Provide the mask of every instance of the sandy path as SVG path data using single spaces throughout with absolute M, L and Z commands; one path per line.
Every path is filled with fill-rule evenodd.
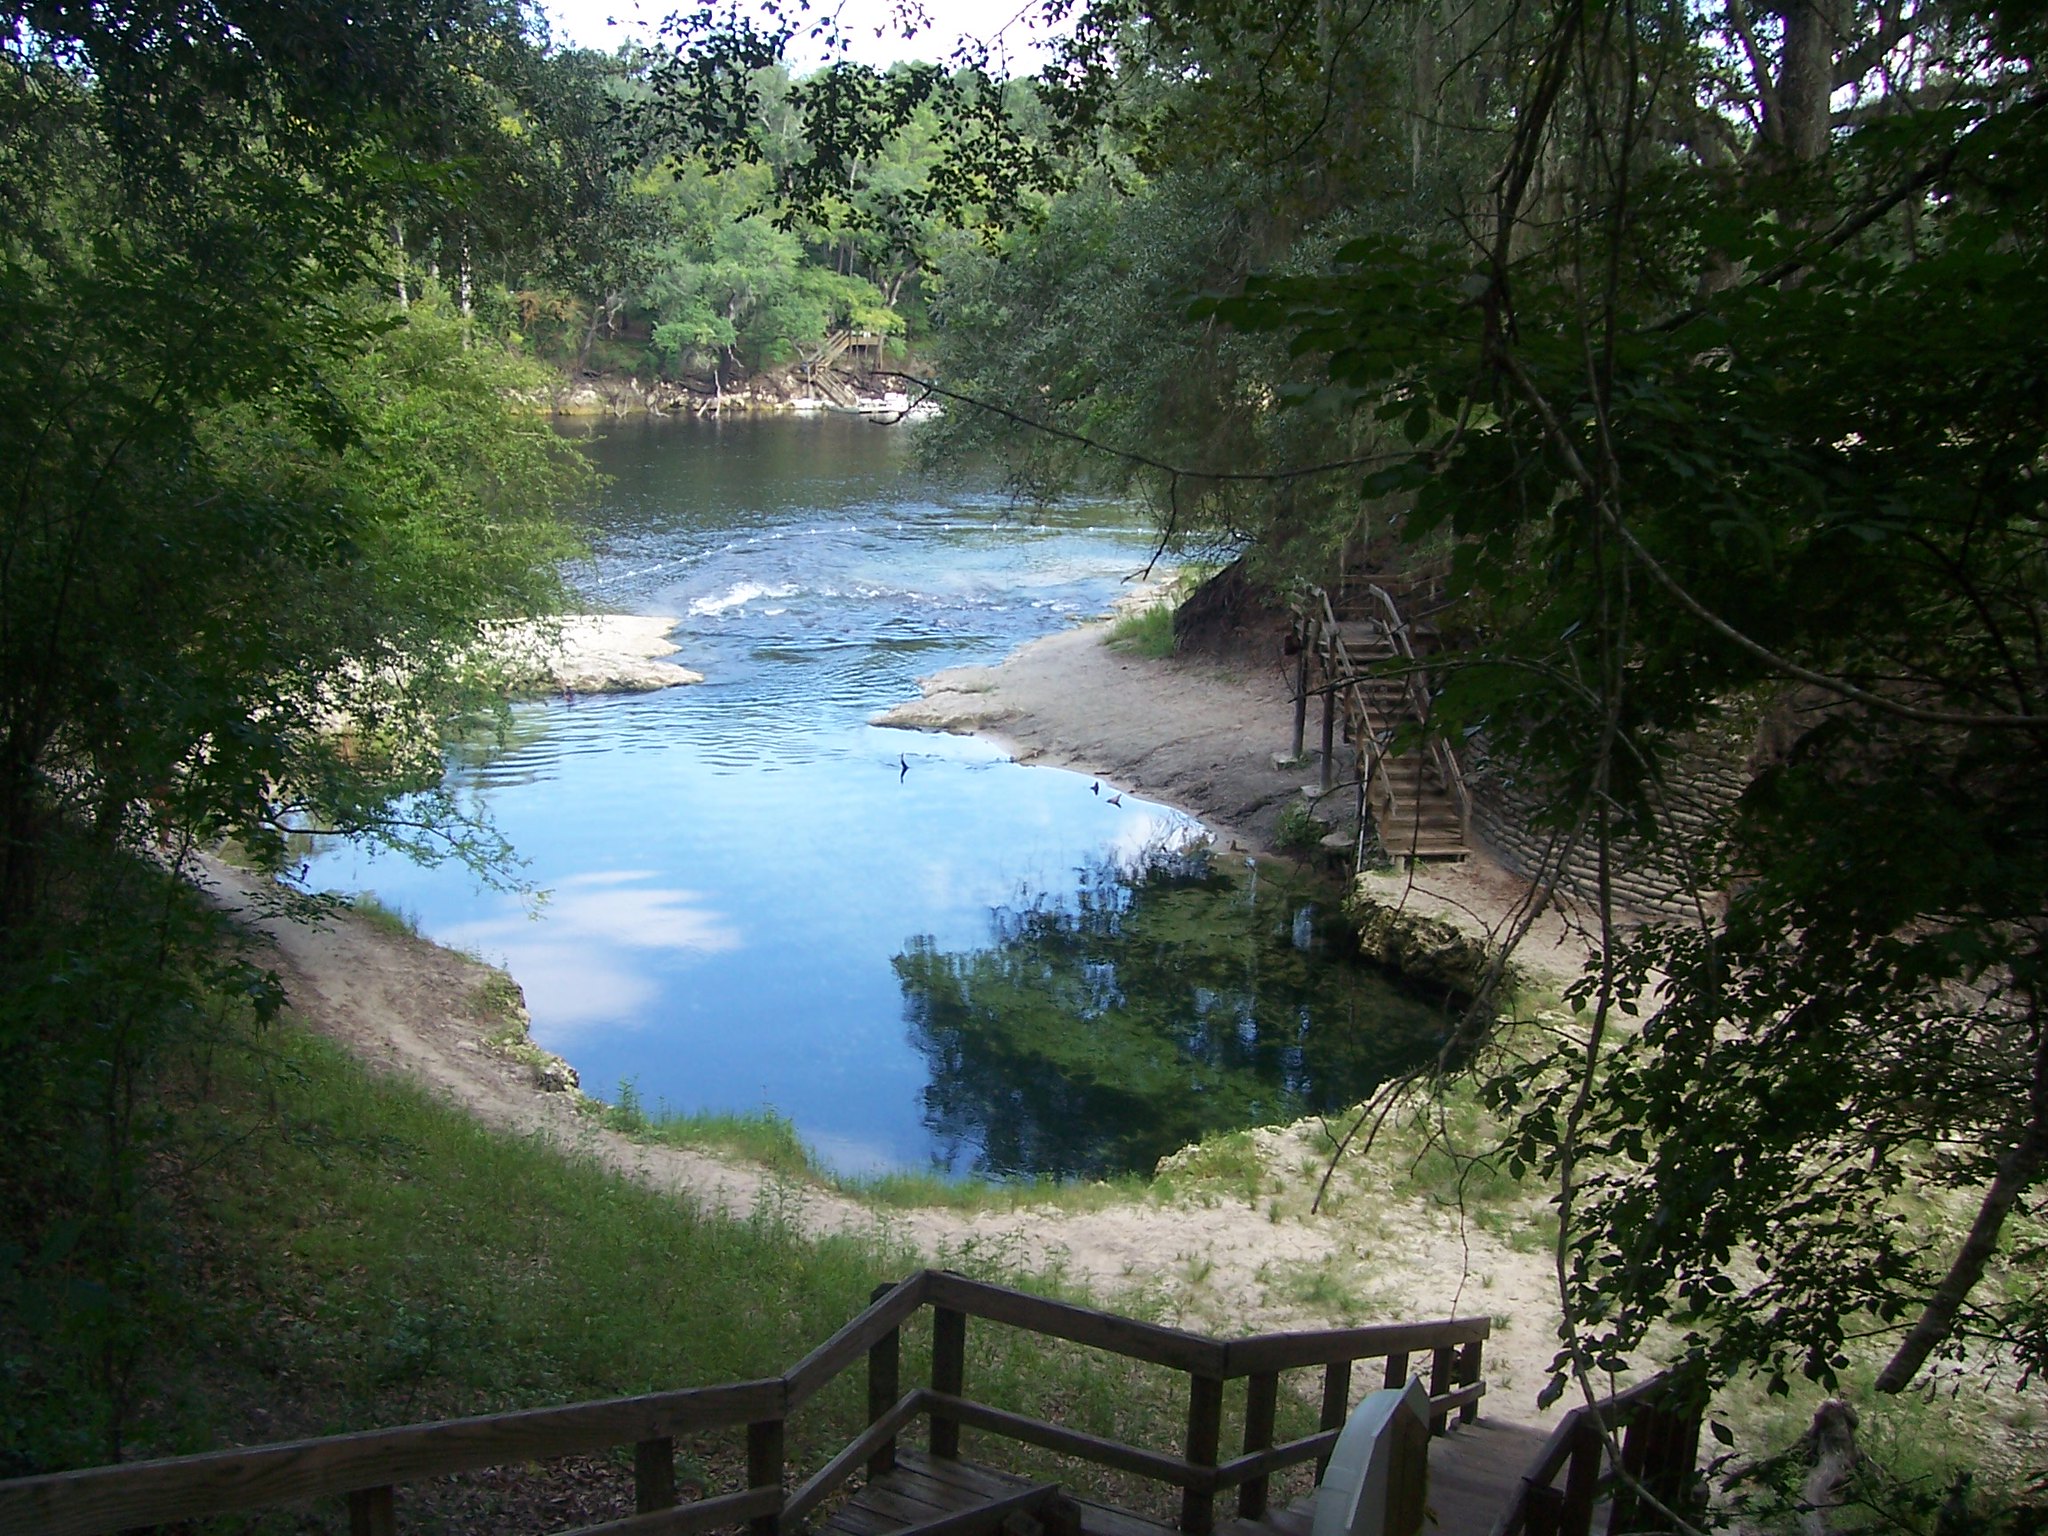
M 1274 1328 L 1489 1313 L 1498 1331 L 1487 1352 L 1490 1417 L 1528 1418 L 1553 1345 L 1555 1310 L 1547 1253 L 1522 1251 L 1430 1204 L 1388 1196 L 1385 1171 L 1348 1164 L 1338 1179 L 1344 1198 L 1335 1214 L 1307 1211 L 1315 1163 L 1308 1126 L 1256 1133 L 1265 1173 L 1252 1184 L 1181 1181 L 1181 1191 L 1085 1213 L 1041 1207 L 971 1215 L 942 1209 L 879 1212 L 841 1195 L 702 1152 L 644 1145 L 598 1127 L 564 1094 L 539 1091 L 532 1071 L 485 1046 L 489 1015 L 474 1000 L 493 973 L 472 959 L 340 914 L 314 925 L 285 920 L 252 877 L 214 865 L 207 881 L 264 936 L 299 1017 L 376 1066 L 413 1077 L 497 1128 L 546 1139 L 662 1190 L 744 1217 L 766 1204 L 805 1231 L 873 1233 L 931 1261 L 974 1252 L 1029 1270 L 1060 1269 L 1109 1298 L 1137 1291 L 1189 1326 L 1228 1335 Z M 1292 714 L 1280 675 L 1204 661 L 1147 662 L 1108 651 L 1100 625 L 1039 640 L 1001 667 L 955 669 L 927 682 L 926 698 L 888 713 L 885 724 L 985 731 L 1023 758 L 1074 766 L 1194 813 L 1231 838 L 1260 847 L 1300 776 L 1273 768 L 1272 753 L 1285 747 Z M 1496 877 L 1448 900 L 1475 920 L 1499 917 L 1514 888 Z

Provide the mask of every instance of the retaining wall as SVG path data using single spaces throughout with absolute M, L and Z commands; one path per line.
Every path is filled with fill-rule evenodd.
M 1752 777 L 1754 729 L 1744 724 L 1692 738 L 1668 766 L 1658 819 L 1665 835 L 1654 848 L 1630 838 L 1619 845 L 1612 883 L 1617 906 L 1642 916 L 1691 916 L 1697 909 L 1684 848 L 1713 831 Z M 1505 868 L 1526 879 L 1539 880 L 1555 863 L 1552 829 L 1532 825 L 1541 801 L 1528 781 L 1489 756 L 1481 739 L 1461 755 L 1472 800 L 1472 833 Z M 1557 886 L 1566 894 L 1589 902 L 1596 898 L 1598 886 L 1597 855 L 1590 843 L 1583 843 L 1557 873 Z M 1718 893 L 1706 892 L 1710 908 L 1718 899 Z

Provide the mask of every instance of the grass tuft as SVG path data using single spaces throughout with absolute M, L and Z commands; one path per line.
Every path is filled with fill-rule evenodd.
M 1177 602 L 1167 601 L 1124 614 L 1113 622 L 1107 642 L 1113 648 L 1150 659 L 1167 659 L 1177 653 L 1173 620 Z
M 423 938 L 420 920 L 416 914 L 406 909 L 388 904 L 372 892 L 362 892 L 348 898 L 347 904 L 352 912 L 372 927 L 388 935 L 416 939 Z

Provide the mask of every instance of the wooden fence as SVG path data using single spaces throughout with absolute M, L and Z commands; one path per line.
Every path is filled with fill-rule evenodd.
M 876 1475 L 892 1467 L 898 1437 L 918 1419 L 928 1420 L 931 1454 L 957 1458 L 963 1426 L 1166 1483 L 1183 1491 L 1179 1527 L 1191 1536 L 1212 1532 L 1216 1496 L 1235 1488 L 1239 1514 L 1263 1515 L 1272 1472 L 1315 1459 L 1319 1476 L 1348 1412 L 1354 1363 L 1383 1360 L 1385 1385 L 1405 1384 L 1413 1361 L 1427 1360 L 1433 1429 L 1441 1433 L 1453 1414 L 1470 1423 L 1486 1389 L 1480 1371 L 1488 1318 L 1258 1336 L 1225 1342 L 926 1269 L 876 1293 L 870 1306 L 781 1377 L 0 1481 L 0 1530 L 87 1536 L 290 1502 L 345 1496 L 353 1536 L 389 1536 L 397 1530 L 395 1490 L 401 1484 L 492 1467 L 635 1446 L 636 1515 L 584 1529 L 580 1536 L 678 1536 L 743 1525 L 755 1536 L 793 1532 L 859 1469 Z M 966 1327 L 969 1317 L 1183 1371 L 1189 1381 L 1185 1440 L 1172 1454 L 1125 1444 L 975 1400 L 966 1379 Z M 863 1359 L 867 1368 L 868 1429 L 792 1489 L 784 1452 L 785 1424 L 798 1407 Z M 675 1442 L 680 1435 L 744 1427 L 747 1487 L 679 1504 L 674 1473 Z M 1279 1373 L 1304 1367 L 1323 1371 L 1321 1429 L 1312 1436 L 1274 1444 Z M 931 1382 L 905 1391 L 900 1380 L 900 1332 L 926 1306 L 932 1310 Z M 1243 1448 L 1226 1460 L 1220 1444 L 1226 1382 L 1246 1381 Z

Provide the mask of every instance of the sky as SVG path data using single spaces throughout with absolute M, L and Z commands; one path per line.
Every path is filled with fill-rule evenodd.
M 816 15 L 836 14 L 853 43 L 853 58 L 878 67 L 902 60 L 945 61 L 963 36 L 989 41 L 994 64 L 1014 74 L 1031 72 L 1043 61 L 1038 48 L 1045 34 L 1028 24 L 1037 18 L 1037 0 L 921 0 L 930 25 L 906 41 L 893 23 L 895 7 L 887 0 L 814 0 Z M 629 38 L 650 39 L 671 10 L 694 9 L 689 0 L 542 0 L 556 45 L 610 52 Z M 823 61 L 815 51 L 811 57 L 796 52 L 790 61 L 800 71 Z

